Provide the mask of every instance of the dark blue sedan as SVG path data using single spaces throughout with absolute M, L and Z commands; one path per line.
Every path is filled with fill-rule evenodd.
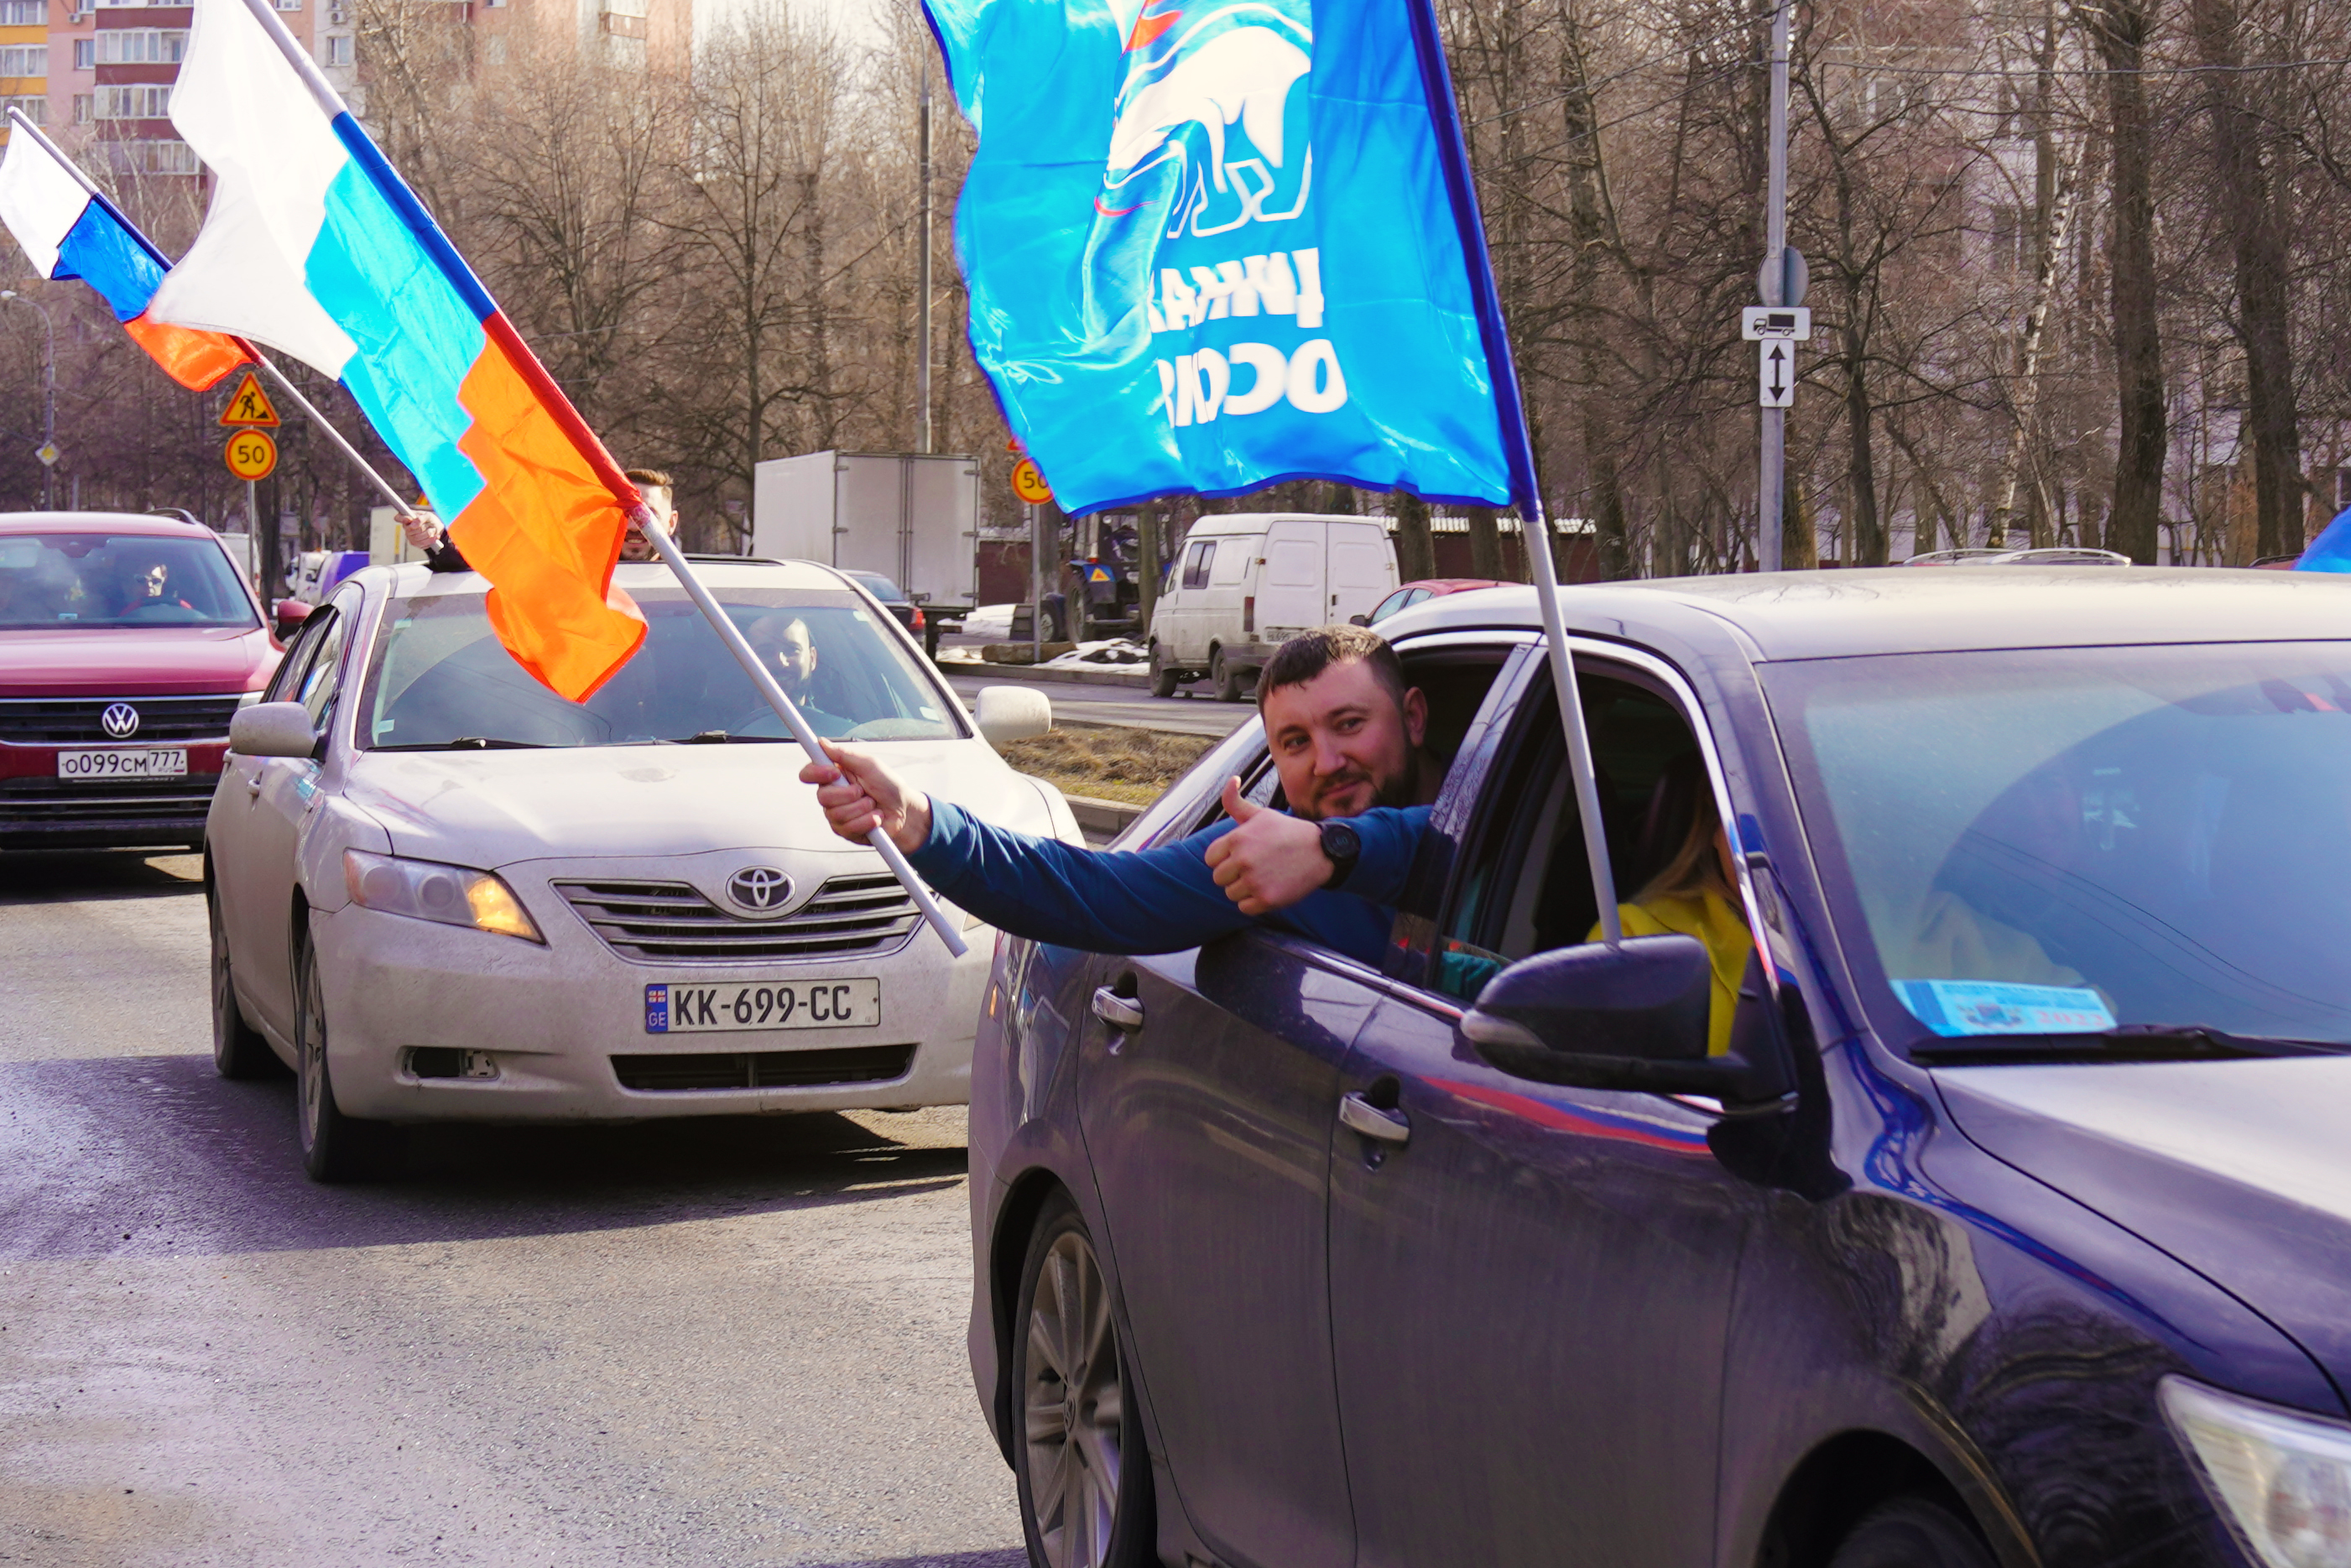
M 1596 944 L 1594 888 L 1531 593 L 1510 588 L 1444 598 L 1382 623 L 1430 705 L 1446 786 L 1377 969 L 1268 928 L 1155 958 L 1001 943 L 975 1052 L 970 1120 L 976 1283 L 970 1355 L 1040 1563 L 1309 1568 L 1573 1564 L 1834 1568 L 2221 1564 L 2351 1568 L 2351 586 L 2298 574 L 1970 568 L 1694 580 L 1564 592 L 1616 896 L 1642 910 L 1719 821 L 1731 973 L 1750 952 L 1726 1032 L 1708 1025 L 1707 950 L 1687 936 Z M 1165 841 L 1214 821 L 1227 775 L 1274 800 L 1262 731 L 1248 725 L 1133 826 L 1126 846 Z

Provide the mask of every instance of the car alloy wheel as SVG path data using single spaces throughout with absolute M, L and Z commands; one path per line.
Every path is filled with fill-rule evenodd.
M 1047 1209 L 1030 1243 L 1015 1326 L 1016 1476 L 1029 1556 L 1038 1568 L 1127 1568 L 1149 1561 L 1155 1531 L 1149 1458 L 1125 1385 L 1124 1367 L 1108 1287 L 1081 1218 L 1063 1198 Z
M 312 1179 L 324 1183 L 351 1181 L 376 1175 L 397 1154 L 396 1130 L 385 1124 L 362 1121 L 344 1114 L 336 1103 L 327 1055 L 328 1030 L 316 950 L 306 933 L 296 954 L 296 1032 L 298 1129 L 305 1170 Z
M 235 1080 L 273 1076 L 284 1069 L 265 1039 L 247 1023 L 235 998 L 227 939 L 216 890 L 207 889 L 206 899 L 211 946 L 211 989 L 214 1061 L 219 1076 Z

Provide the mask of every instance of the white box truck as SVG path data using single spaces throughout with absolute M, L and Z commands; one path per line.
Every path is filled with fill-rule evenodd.
M 925 612 L 933 626 L 942 615 L 960 615 L 975 604 L 980 466 L 968 455 L 819 452 L 758 463 L 755 470 L 752 554 L 762 558 L 810 559 L 846 570 L 878 572 L 893 580 Z

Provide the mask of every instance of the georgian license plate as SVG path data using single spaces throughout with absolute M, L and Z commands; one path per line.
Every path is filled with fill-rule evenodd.
M 670 982 L 647 984 L 644 988 L 644 1030 L 648 1033 L 744 1031 L 838 1027 L 873 1027 L 879 1024 L 879 977 L 845 979 L 750 982 Z
M 57 776 L 61 779 L 93 780 L 177 777 L 188 774 L 187 751 L 181 747 L 145 747 L 133 749 L 102 749 L 62 750 L 57 754 Z

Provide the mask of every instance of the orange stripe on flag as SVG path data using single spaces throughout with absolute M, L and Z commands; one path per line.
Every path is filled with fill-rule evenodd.
M 143 314 L 123 324 L 127 331 L 176 382 L 192 391 L 207 391 L 231 371 L 249 361 L 246 348 L 228 335 L 158 322 Z
M 459 388 L 459 400 L 475 420 L 458 445 L 484 476 L 486 487 L 451 525 L 451 535 L 469 564 L 494 585 L 486 605 L 493 628 L 507 650 L 536 678 L 571 702 L 585 701 L 634 654 L 647 631 L 634 602 L 610 583 L 627 524 L 620 504 L 493 337 Z

